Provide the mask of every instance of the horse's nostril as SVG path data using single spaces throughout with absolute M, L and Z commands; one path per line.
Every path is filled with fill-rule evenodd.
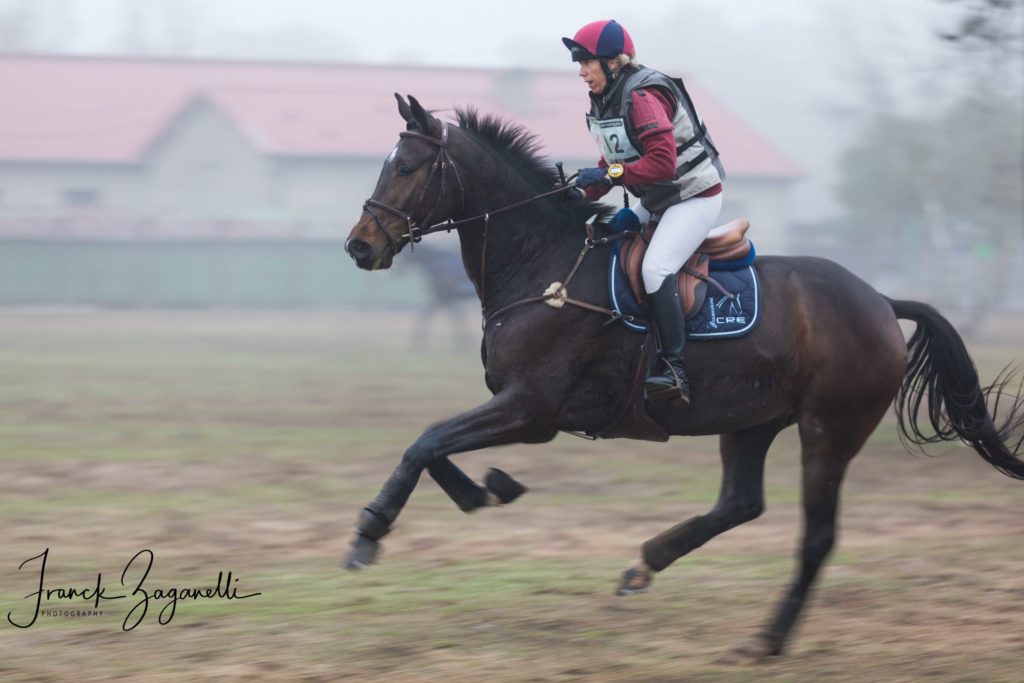
M 360 240 L 353 240 L 348 243 L 347 248 L 350 255 L 354 258 L 358 260 L 364 259 L 369 257 L 372 251 L 372 247 L 367 242 Z

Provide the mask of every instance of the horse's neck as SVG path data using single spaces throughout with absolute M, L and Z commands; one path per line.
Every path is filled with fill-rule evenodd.
M 568 217 L 559 212 L 535 206 L 525 206 L 508 211 L 486 221 L 481 219 L 458 229 L 464 265 L 484 308 L 491 309 L 510 303 L 514 300 L 537 295 L 541 291 L 532 291 L 540 281 L 553 281 L 565 275 L 558 268 L 567 269 L 566 260 L 562 253 L 571 248 L 572 232 Z M 509 199 L 502 205 L 508 205 L 532 195 L 524 193 L 522 198 Z M 481 208 L 478 214 L 483 214 L 486 209 Z

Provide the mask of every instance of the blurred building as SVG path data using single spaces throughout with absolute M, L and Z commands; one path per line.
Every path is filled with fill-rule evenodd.
M 0 302 L 19 299 L 9 288 L 12 270 L 34 263 L 29 280 L 41 282 L 48 269 L 71 267 L 79 258 L 65 257 L 66 266 L 40 261 L 44 242 L 63 242 L 64 249 L 83 249 L 80 256 L 88 261 L 106 252 L 104 263 L 91 271 L 107 272 L 134 259 L 111 260 L 109 247 L 134 245 L 151 253 L 146 258 L 172 258 L 151 273 L 174 269 L 172 243 L 181 256 L 190 244 L 197 262 L 185 270 L 222 270 L 211 251 L 218 244 L 224 255 L 232 254 L 275 272 L 278 248 L 295 249 L 294 259 L 307 248 L 312 259 L 326 240 L 338 257 L 325 261 L 321 253 L 319 267 L 342 270 L 339 243 L 356 220 L 362 201 L 370 194 L 384 157 L 394 145 L 401 127 L 393 93 L 413 94 L 427 107 L 452 116 L 450 107 L 471 105 L 521 123 L 543 142 L 552 160 L 563 160 L 568 170 L 593 164 L 597 157 L 583 123 L 588 98 L 573 70 L 553 72 L 293 63 L 28 56 L 0 56 Z M 729 176 L 723 220 L 744 215 L 753 221 L 753 236 L 763 252 L 785 250 L 789 186 L 798 177 L 798 167 L 695 83 L 687 84 L 721 149 Z M 126 297 L 148 288 L 152 293 L 161 286 L 127 286 Z M 311 293 L 284 294 L 299 304 Z M 333 276 L 312 276 L 321 286 Z M 160 303 L 162 299 L 154 293 L 147 303 Z M 61 276 L 71 283 L 77 278 L 65 272 Z M 27 247 L 35 260 L 24 260 Z

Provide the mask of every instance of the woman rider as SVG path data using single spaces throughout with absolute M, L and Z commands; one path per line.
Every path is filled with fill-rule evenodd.
M 575 183 L 594 201 L 617 185 L 622 185 L 641 198 L 641 206 L 634 210 L 642 223 L 660 219 L 642 264 L 642 276 L 654 323 L 663 371 L 654 371 L 644 384 L 648 396 L 657 391 L 659 398 L 677 398 L 688 406 L 691 392 L 682 359 L 686 337 L 685 322 L 677 288 L 677 274 L 715 225 L 721 209 L 723 171 L 714 145 L 681 82 L 637 63 L 635 47 L 627 31 L 615 21 L 595 21 L 581 28 L 572 39 L 562 38 L 590 91 L 591 109 L 586 121 L 602 155 L 597 167 L 580 169 Z

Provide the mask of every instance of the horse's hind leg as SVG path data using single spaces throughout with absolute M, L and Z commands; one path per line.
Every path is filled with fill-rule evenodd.
M 796 576 L 779 605 L 772 620 L 759 636 L 733 650 L 722 659 L 722 663 L 747 663 L 780 654 L 803 607 L 821 567 L 832 549 L 836 536 L 836 520 L 840 487 L 849 463 L 877 424 L 883 412 L 884 408 L 876 413 L 872 412 L 857 419 L 846 418 L 845 423 L 826 422 L 812 415 L 801 416 L 799 424 L 802 447 L 802 492 L 805 528 Z
M 770 423 L 753 428 L 720 436 L 720 446 L 723 469 L 723 476 L 718 501 L 708 513 L 691 518 L 657 535 L 643 545 L 640 562 L 625 571 L 616 592 L 620 595 L 644 591 L 653 579 L 653 573 L 663 570 L 676 560 L 702 545 L 718 534 L 758 517 L 763 512 L 763 474 L 765 457 L 774 438 L 785 425 L 781 423 Z

